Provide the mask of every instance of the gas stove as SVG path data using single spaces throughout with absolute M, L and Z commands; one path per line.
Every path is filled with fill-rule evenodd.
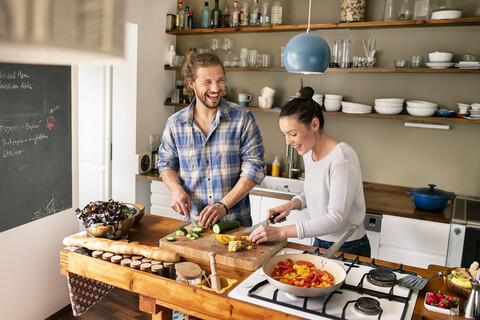
M 333 260 L 346 270 L 347 274 L 344 284 L 334 292 L 325 296 L 310 298 L 298 297 L 282 292 L 268 282 L 263 274 L 262 268 L 258 269 L 229 293 L 229 297 L 234 298 L 308 319 L 393 319 L 397 320 L 408 319 L 412 317 L 418 292 L 407 288 L 398 286 L 396 280 L 415 273 L 403 270 L 402 266 L 397 269 L 376 265 L 374 260 L 370 263 L 360 262 L 358 257 L 354 260 L 347 259 L 342 255 Z M 303 253 L 300 250 L 290 249 L 284 249 L 278 254 L 295 253 Z M 319 252 L 303 252 L 304 253 L 319 254 Z

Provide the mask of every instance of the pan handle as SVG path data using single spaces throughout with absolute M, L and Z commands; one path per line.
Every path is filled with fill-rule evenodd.
M 328 259 L 332 257 L 345 242 L 357 229 L 360 226 L 356 225 L 351 225 L 350 227 L 339 240 L 338 240 L 327 250 L 323 256 L 323 257 Z

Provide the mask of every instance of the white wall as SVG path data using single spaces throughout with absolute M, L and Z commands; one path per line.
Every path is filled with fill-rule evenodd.
M 135 88 L 128 88 L 131 92 L 136 89 L 136 139 L 135 154 L 150 151 L 149 139 L 150 135 L 162 135 L 166 120 L 174 111 L 172 107 L 165 107 L 163 104 L 174 85 L 174 72 L 164 70 L 165 58 L 169 45 L 175 43 L 177 37 L 165 34 L 166 14 L 176 12 L 176 0 L 145 0 L 139 1 L 127 0 L 127 21 L 138 25 L 137 80 Z M 144 205 L 146 212 L 150 212 L 150 182 L 142 179 L 134 179 L 135 189 L 135 203 Z
M 63 238 L 78 231 L 78 226 L 74 211 L 78 206 L 78 150 L 77 101 L 77 69 L 72 67 L 72 202 L 73 208 L 0 233 L 0 251 L 2 255 L 2 262 L 0 266 L 1 283 L 0 298 L 0 319 L 43 319 L 69 304 L 69 298 L 66 277 L 60 274 L 59 252 L 63 247 L 62 242 Z

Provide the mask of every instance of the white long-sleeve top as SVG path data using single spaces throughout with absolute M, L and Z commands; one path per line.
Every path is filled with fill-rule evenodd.
M 356 231 L 347 241 L 352 241 L 362 238 L 365 234 L 363 223 L 366 210 L 360 164 L 354 149 L 346 143 L 341 142 L 324 158 L 316 162 L 312 158 L 312 150 L 303 156 L 305 168 L 305 174 L 304 191 L 296 197 L 302 202 L 301 209 L 307 208 L 310 220 L 296 223 L 298 238 L 317 237 L 326 241 L 334 242 L 340 238 L 352 224 L 356 224 L 360 227 Z

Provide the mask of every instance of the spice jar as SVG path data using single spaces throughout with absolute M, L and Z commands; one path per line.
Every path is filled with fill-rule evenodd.
M 176 281 L 186 283 L 192 285 L 198 284 L 202 281 L 203 271 L 200 266 L 194 263 L 190 262 L 183 262 L 175 264 L 176 277 Z
M 365 4 L 365 0 L 341 0 L 340 22 L 360 22 L 364 21 Z

